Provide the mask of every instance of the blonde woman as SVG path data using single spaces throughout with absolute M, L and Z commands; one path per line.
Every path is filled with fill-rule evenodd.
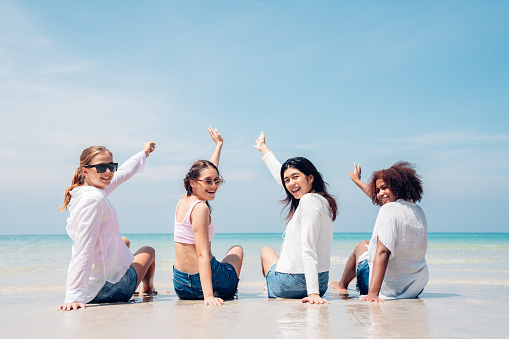
M 71 186 L 67 188 L 64 194 L 64 203 L 60 211 L 67 208 L 70 212 L 66 229 L 68 234 L 73 241 L 72 256 L 68 269 L 66 287 L 65 302 L 58 308 L 65 311 L 76 310 L 86 307 L 86 303 L 99 303 L 124 302 L 129 300 L 140 283 L 143 282 L 142 292 L 156 293 L 153 284 L 155 268 L 155 250 L 150 247 L 142 247 L 133 255 L 124 242 L 120 234 L 116 211 L 107 198 L 116 188 L 134 175 L 142 172 L 147 158 L 155 148 L 155 142 L 148 142 L 143 145 L 143 150 L 130 158 L 118 168 L 118 163 L 114 163 L 112 153 L 103 146 L 92 146 L 84 150 L 80 157 L 80 163 L 74 174 Z

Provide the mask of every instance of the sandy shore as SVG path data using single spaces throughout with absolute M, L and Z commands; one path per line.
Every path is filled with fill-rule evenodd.
M 218 307 L 206 307 L 199 301 L 180 301 L 170 289 L 164 289 L 154 298 L 135 297 L 131 303 L 104 305 L 89 305 L 85 311 L 65 312 L 55 310 L 62 300 L 62 291 L 48 291 L 43 294 L 32 292 L 1 295 L 0 313 L 1 325 L 1 338 L 60 338 L 64 337 L 81 338 L 99 337 L 126 338 L 142 337 L 149 338 L 196 338 L 209 337 L 213 338 L 278 337 L 323 337 L 327 338 L 358 337 L 449 338 L 509 338 L 509 299 L 507 286 L 484 286 L 464 284 L 444 284 L 437 283 L 428 285 L 420 299 L 389 301 L 382 305 L 371 305 L 361 301 L 353 290 L 347 297 L 327 291 L 326 298 L 330 300 L 330 305 L 316 305 L 302 304 L 296 300 L 268 299 L 262 296 L 261 286 L 240 286 L 238 300 L 229 301 Z

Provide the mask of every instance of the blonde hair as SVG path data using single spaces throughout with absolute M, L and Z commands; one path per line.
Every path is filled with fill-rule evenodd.
M 67 210 L 67 207 L 72 197 L 70 191 L 76 187 L 85 184 L 85 177 L 82 171 L 82 167 L 89 165 L 93 158 L 95 156 L 101 153 L 109 153 L 110 157 L 112 154 L 106 147 L 102 146 L 91 146 L 82 151 L 80 158 L 80 164 L 75 171 L 72 179 L 71 184 L 64 192 L 64 199 L 63 206 L 57 211 L 59 212 L 65 209 Z

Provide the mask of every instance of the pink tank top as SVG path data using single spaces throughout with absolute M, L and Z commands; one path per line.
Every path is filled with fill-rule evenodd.
M 196 205 L 196 204 L 201 203 L 205 203 L 205 201 L 198 200 L 191 204 L 188 210 L 186 215 L 182 223 L 178 223 L 176 217 L 176 211 L 175 213 L 174 236 L 174 241 L 176 242 L 188 244 L 195 244 L 194 236 L 192 230 L 192 225 L 190 219 L 192 211 Z M 208 231 L 209 237 L 209 241 L 213 241 L 212 240 L 215 234 L 216 229 L 211 217 Z

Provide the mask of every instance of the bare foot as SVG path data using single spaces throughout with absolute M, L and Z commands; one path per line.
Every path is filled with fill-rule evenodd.
M 144 295 L 149 296 L 154 296 L 158 294 L 159 293 L 155 290 L 149 290 L 151 291 L 146 291 L 142 292 Z
M 340 281 L 336 282 L 331 282 L 332 289 L 340 292 L 344 292 L 347 291 L 347 286 L 346 286 Z
M 151 296 L 159 294 L 158 293 L 153 285 L 151 286 L 145 287 L 145 285 L 144 285 L 141 291 L 142 295 L 143 294 Z

